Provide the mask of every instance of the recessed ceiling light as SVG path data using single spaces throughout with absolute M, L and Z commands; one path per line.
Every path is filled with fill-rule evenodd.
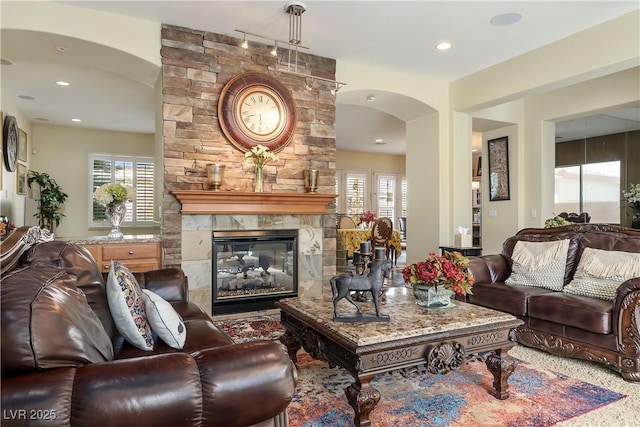
M 56 81 L 56 84 L 60 86 L 69 86 L 70 84 L 69 82 L 63 81 Z
M 513 12 L 511 13 L 505 13 L 494 16 L 490 21 L 491 24 L 495 26 L 504 26 L 511 25 L 521 20 L 522 16 L 520 13 Z
M 376 96 L 374 95 L 370 95 L 366 97 L 367 102 L 372 102 L 376 100 Z
M 383 142 L 383 139 L 376 139 L 374 144 L 377 145 L 384 145 L 387 143 Z
M 0 65 L 12 65 L 14 64 L 10 61 L 5 59 L 0 59 Z
M 50 121 L 49 119 L 41 117 L 36 117 L 35 120 L 40 121 L 46 122 Z
M 56 50 L 59 52 L 61 52 L 65 53 L 69 51 L 71 49 L 66 46 L 62 45 L 55 45 L 54 48 Z
M 27 100 L 31 101 L 36 99 L 35 97 L 27 95 L 18 95 L 18 98 L 25 100 Z
M 75 118 L 71 119 L 71 121 L 76 122 L 81 122 L 81 119 L 80 119 Z
M 441 50 L 447 50 L 451 48 L 452 46 L 453 45 L 449 42 L 447 41 L 442 41 L 436 45 L 436 49 Z

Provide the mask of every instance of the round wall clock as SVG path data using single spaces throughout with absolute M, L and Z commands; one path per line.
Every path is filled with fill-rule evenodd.
M 218 106 L 218 115 L 222 131 L 234 146 L 245 152 L 250 150 L 258 144 L 265 146 L 273 152 L 277 152 L 284 148 L 290 141 L 294 133 L 296 124 L 296 112 L 295 103 L 288 88 L 276 79 L 266 74 L 255 72 L 248 72 L 236 76 L 229 81 L 222 90 Z
M 3 126 L 3 154 L 5 166 L 8 171 L 13 172 L 16 168 L 18 144 L 18 130 L 17 121 L 14 116 L 6 116 Z

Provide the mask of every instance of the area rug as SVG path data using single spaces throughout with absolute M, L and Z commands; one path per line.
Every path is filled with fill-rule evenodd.
M 625 397 L 621 394 L 550 371 L 535 369 L 526 363 L 516 359 L 518 366 L 509 379 L 510 399 L 500 401 L 488 393 L 491 387 L 492 377 L 483 362 L 471 362 L 459 370 L 445 375 L 416 375 L 406 379 L 399 374 L 381 375 L 372 380 L 372 386 L 380 391 L 382 398 L 370 416 L 373 426 L 412 426 L 548 426 L 579 416 Z M 344 369 L 338 368 L 330 369 L 326 363 L 315 360 L 302 351 L 298 355 L 299 366 L 297 392 L 288 410 L 291 427 L 302 427 L 353 426 L 353 410 L 346 401 L 344 389 L 354 381 Z M 276 316 L 261 316 L 246 319 L 219 321 L 215 323 L 238 342 L 260 339 L 277 339 L 284 331 Z

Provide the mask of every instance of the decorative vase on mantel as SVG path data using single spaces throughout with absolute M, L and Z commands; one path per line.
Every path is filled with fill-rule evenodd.
M 257 166 L 256 164 L 255 171 L 255 172 L 254 192 L 263 192 L 264 190 L 263 177 L 263 167 L 261 166 Z
M 429 308 L 449 308 L 454 306 L 452 299 L 454 292 L 441 285 L 437 287 L 433 284 L 429 283 L 416 283 L 412 285 L 416 302 L 416 304 L 422 307 Z
M 123 233 L 120 230 L 120 225 L 124 219 L 127 210 L 126 205 L 126 201 L 121 201 L 119 202 L 113 202 L 106 205 L 106 214 L 108 218 L 112 225 L 112 229 L 108 235 L 108 239 L 115 240 L 123 239 L 124 237 Z

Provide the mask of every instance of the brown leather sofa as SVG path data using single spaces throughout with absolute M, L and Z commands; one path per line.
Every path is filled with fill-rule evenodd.
M 27 242 L 15 238 L 2 247 L 2 266 L 12 263 L 14 267 L 3 273 L 1 286 L 2 334 L 2 373 L 1 396 L 4 426 L 183 426 L 287 426 L 286 410 L 295 391 L 296 371 L 283 345 L 273 341 L 258 341 L 236 344 L 212 323 L 212 319 L 187 299 L 187 280 L 181 269 L 171 268 L 136 274 L 140 286 L 151 290 L 168 301 L 182 317 L 188 332 L 183 350 L 175 350 L 154 337 L 154 351 L 142 351 L 129 344 L 118 334 L 109 311 L 103 276 L 88 252 L 82 247 L 61 241 Z M 99 340 L 103 333 L 111 343 Z M 22 250 L 15 250 L 15 245 L 21 245 Z
M 476 280 L 472 295 L 467 296 L 469 302 L 513 314 L 526 323 L 514 330 L 517 341 L 523 345 L 540 349 L 556 355 L 589 360 L 602 363 L 620 372 L 624 380 L 640 382 L 640 277 L 625 281 L 618 289 L 614 301 L 604 300 L 536 287 L 505 285 L 505 280 L 510 276 L 512 263 L 511 258 L 516 242 L 520 240 L 539 242 L 570 239 L 564 282 L 565 287 L 572 279 L 584 248 L 640 253 L 640 230 L 600 224 L 577 224 L 562 227 L 542 229 L 532 228 L 522 230 L 504 242 L 502 254 L 471 257 L 469 267 Z

